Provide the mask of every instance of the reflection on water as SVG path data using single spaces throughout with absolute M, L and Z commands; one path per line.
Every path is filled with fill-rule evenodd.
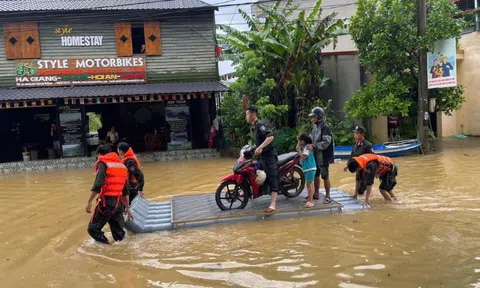
M 400 170 L 397 191 L 402 204 L 385 204 L 377 191 L 373 198 L 373 209 L 353 214 L 313 216 L 305 216 L 287 219 L 273 219 L 141 235 L 129 235 L 125 241 L 109 246 L 100 245 L 89 238 L 86 232 L 89 216 L 83 210 L 93 181 L 92 170 L 0 176 L 3 185 L 0 195 L 0 274 L 3 287 L 173 287 L 187 288 L 206 287 L 336 287 L 351 288 L 394 287 L 480 287 L 480 257 L 478 247 L 480 202 L 477 160 L 480 150 L 480 139 L 448 140 L 442 153 L 423 157 L 415 156 L 396 159 Z M 173 195 L 214 192 L 220 178 L 231 171 L 232 159 L 181 163 L 145 164 L 147 198 L 162 202 Z M 343 164 L 332 165 L 332 183 L 343 190 L 351 192 L 354 186 L 354 177 L 343 172 Z M 452 149 L 460 143 L 462 148 Z

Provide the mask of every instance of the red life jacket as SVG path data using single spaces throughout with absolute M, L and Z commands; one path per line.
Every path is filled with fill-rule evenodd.
M 132 160 L 134 160 L 138 168 L 140 168 L 140 162 L 138 158 L 137 158 L 132 149 L 133 148 L 129 148 L 129 149 L 124 155 L 124 157 L 122 161 L 123 165 L 126 165 L 126 162 L 131 159 Z M 137 183 L 137 181 L 133 175 L 130 178 L 130 182 L 133 183 Z
M 382 176 L 392 171 L 395 164 L 391 158 L 374 154 L 365 154 L 358 157 L 353 157 L 359 165 L 363 170 L 367 171 L 367 167 L 368 163 L 374 161 L 378 162 L 379 165 L 375 172 L 376 175 L 381 176 Z
M 128 171 L 124 164 L 120 160 L 119 156 L 115 153 L 112 152 L 98 158 L 98 160 L 95 164 L 94 171 L 97 172 L 99 163 L 101 162 L 107 165 L 105 182 L 102 188 L 100 193 L 100 197 L 108 196 L 121 197 L 122 195 L 123 189 L 128 178 Z

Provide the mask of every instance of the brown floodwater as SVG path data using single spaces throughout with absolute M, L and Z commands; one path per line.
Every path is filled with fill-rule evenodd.
M 442 152 L 424 156 L 410 156 L 396 159 L 399 169 L 397 192 L 401 204 L 385 204 L 375 187 L 372 210 L 349 214 L 315 215 L 283 219 L 271 219 L 141 235 L 129 235 L 125 241 L 109 246 L 98 244 L 89 238 L 86 230 L 90 215 L 85 213 L 84 209 L 93 180 L 93 170 L 9 175 L 1 176 L 0 207 L 0 287 L 293 287 L 341 287 L 345 288 L 384 287 L 480 287 L 480 186 L 479 173 L 480 139 L 455 140 L 449 139 L 443 143 Z M 144 168 L 147 181 L 145 193 L 149 200 L 164 201 L 173 195 L 213 192 L 222 176 L 231 171 L 233 159 L 222 159 L 179 163 L 146 164 Z M 354 186 L 354 176 L 343 172 L 343 163 L 331 166 L 332 185 L 351 193 Z

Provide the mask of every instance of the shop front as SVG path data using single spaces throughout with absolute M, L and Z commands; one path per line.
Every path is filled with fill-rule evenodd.
M 92 156 L 98 145 L 106 143 L 114 147 L 119 141 L 126 141 L 138 152 L 148 152 L 198 149 L 207 148 L 209 132 L 213 120 L 216 116 L 216 96 L 229 88 L 217 82 L 192 82 L 186 83 L 86 86 L 80 86 L 0 90 L 4 101 L 0 102 L 0 120 L 5 124 L 0 131 L 0 136 L 13 141 L 2 141 L 2 151 L 6 152 L 0 158 L 1 162 Z M 55 149 L 56 140 L 61 144 L 59 154 Z

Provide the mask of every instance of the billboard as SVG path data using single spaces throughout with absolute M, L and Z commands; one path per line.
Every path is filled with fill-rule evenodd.
M 73 59 L 47 59 L 25 60 L 16 60 L 16 87 L 49 87 L 56 86 L 120 84 L 125 84 L 146 83 L 146 62 L 144 57 L 114 57 L 112 58 L 95 58 Z
M 434 50 L 427 53 L 428 86 L 429 89 L 452 87 L 457 86 L 456 61 L 456 38 L 451 39 L 436 41 Z

